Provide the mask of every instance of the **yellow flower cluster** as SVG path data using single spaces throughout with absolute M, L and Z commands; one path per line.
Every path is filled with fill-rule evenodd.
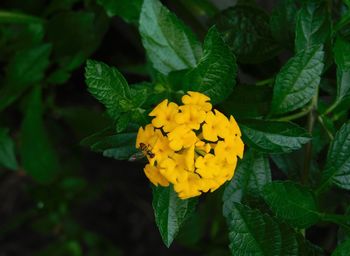
M 149 115 L 153 117 L 152 123 L 140 128 L 137 136 L 136 147 L 141 148 L 147 157 L 149 162 L 144 169 L 146 175 L 154 185 L 168 186 L 171 182 L 180 199 L 185 199 L 199 195 L 203 192 L 214 191 L 224 183 L 232 178 L 234 173 L 237 161 L 237 156 L 243 158 L 244 145 L 241 139 L 241 132 L 235 120 L 231 115 L 229 119 L 216 109 L 212 110 L 212 106 L 209 102 L 210 98 L 203 94 L 196 92 L 188 92 L 188 95 L 184 95 L 182 98 L 183 105 L 179 106 L 172 102 L 165 100 L 155 107 Z

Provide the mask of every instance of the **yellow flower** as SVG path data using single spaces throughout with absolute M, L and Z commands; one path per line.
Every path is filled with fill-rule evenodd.
M 163 128 L 164 131 L 167 132 L 171 131 L 177 126 L 175 121 L 174 120 L 175 114 L 179 113 L 178 112 L 178 105 L 172 102 L 171 101 L 168 105 L 168 101 L 167 99 L 162 102 L 155 108 L 153 110 L 149 115 L 155 117 L 152 121 L 153 126 L 157 128 Z
M 155 107 L 150 114 L 153 118 L 152 123 L 140 128 L 138 134 L 136 142 L 136 147 L 144 150 L 149 162 L 144 169 L 146 175 L 152 183 L 156 185 L 167 186 L 171 183 L 180 198 L 185 199 L 199 195 L 203 193 L 214 191 L 227 181 L 233 177 L 237 162 L 237 158 L 243 158 L 244 145 L 241 139 L 241 132 L 236 122 L 231 115 L 229 120 L 225 115 L 214 109 L 212 112 L 212 107 L 207 96 L 197 92 L 189 92 L 181 98 L 184 105 L 179 106 L 176 104 L 165 100 Z
M 188 105 L 194 105 L 207 112 L 211 110 L 212 109 L 212 105 L 207 101 L 210 101 L 210 98 L 205 95 L 201 93 L 189 91 L 186 93 L 190 95 L 184 95 L 182 98 L 182 100 L 183 104 Z
M 148 179 L 156 186 L 158 186 L 158 184 L 162 186 L 168 186 L 169 184 L 168 180 L 160 173 L 158 168 L 149 164 L 147 164 L 144 169 L 144 171 Z

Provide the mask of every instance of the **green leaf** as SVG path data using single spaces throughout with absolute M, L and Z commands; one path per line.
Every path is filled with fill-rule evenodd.
M 119 160 L 128 160 L 134 154 L 138 151 L 136 148 L 136 133 L 124 133 L 113 135 L 109 135 L 104 132 L 99 132 L 92 135 L 88 137 L 81 141 L 81 145 L 89 146 L 92 151 L 98 152 L 102 152 L 104 156 L 113 158 Z
M 43 118 L 43 111 L 41 90 L 39 87 L 35 87 L 29 96 L 25 115 L 22 123 L 21 132 L 21 148 L 20 152 L 23 166 L 26 172 L 38 182 L 43 183 L 49 183 L 54 179 L 59 169 L 59 164 L 57 156 L 52 144 L 51 143 L 44 125 Z
M 191 30 L 187 27 L 172 13 L 161 4 L 159 0 L 144 0 L 140 17 L 139 29 L 145 50 L 155 69 L 164 74 L 167 74 L 172 71 L 195 67 L 201 55 L 202 50 L 200 44 Z
M 303 6 L 298 13 L 297 17 L 296 30 L 296 34 L 295 43 L 296 53 L 316 45 L 324 44 L 327 39 L 330 35 L 331 29 L 331 21 L 329 13 L 325 1 L 307 1 Z
M 11 170 L 17 170 L 18 168 L 17 160 L 16 159 L 14 142 L 8 134 L 8 130 L 0 127 L 0 166 L 7 168 Z
M 331 144 L 329 148 L 326 163 L 326 165 L 322 174 L 319 190 L 322 190 L 332 183 L 341 188 L 350 190 L 350 122 L 346 122 L 336 134 L 334 139 Z
M 324 67 L 323 60 L 324 54 L 322 46 L 314 46 L 316 47 L 309 48 L 304 51 L 298 53 L 285 64 L 277 75 L 275 82 L 272 102 L 271 111 L 274 114 L 280 114 L 298 109 L 308 103 L 315 94 L 320 82 L 320 76 Z
M 223 11 L 219 16 L 216 23 L 219 31 L 222 32 L 225 40 L 237 57 L 239 62 L 246 63 L 257 63 L 265 61 L 275 56 L 280 49 L 272 37 L 269 25 L 269 17 L 264 10 L 247 4 L 239 4 Z
M 121 17 L 122 18 L 127 22 L 131 22 L 135 23 L 138 22 L 142 5 L 143 1 L 141 0 L 131 0 L 133 1 L 125 0 L 97 0 L 98 4 L 102 5 L 106 11 L 108 16 L 112 17 L 116 15 Z
M 235 203 L 232 213 L 228 216 L 229 233 L 230 247 L 232 255 L 242 256 L 251 255 L 262 256 L 279 255 L 283 256 L 288 255 L 298 255 L 298 245 L 295 232 L 291 228 L 284 224 L 277 223 L 273 218 L 268 215 L 264 214 L 257 210 L 253 210 L 248 207 L 238 203 Z
M 337 246 L 333 253 L 332 252 L 332 256 L 347 256 L 349 254 L 350 248 L 350 239 L 348 239 L 346 240 Z
M 184 222 L 189 218 L 194 211 L 198 200 L 197 198 L 183 200 L 178 197 L 172 186 L 164 187 L 159 186 L 157 187 L 153 187 L 153 199 L 152 203 L 155 215 L 155 220 L 163 240 L 166 246 L 169 247 L 175 238 Z
M 204 52 L 203 56 L 200 60 L 198 66 L 190 71 L 186 76 L 186 85 L 183 91 L 189 91 L 189 90 L 201 92 L 210 97 L 213 104 L 219 103 L 228 97 L 231 93 L 236 82 L 237 67 L 235 58 L 234 56 L 224 42 L 216 28 L 212 27 L 208 32 L 204 42 Z
M 233 94 L 232 92 L 228 99 L 223 102 L 220 106 L 224 111 L 225 114 L 229 115 L 229 114 L 233 115 L 236 119 L 249 118 L 254 118 L 266 116 L 269 111 L 272 94 L 272 88 L 265 86 L 258 86 L 241 84 L 236 86 Z
M 250 149 L 244 155 L 243 159 L 239 162 L 237 167 L 233 178 L 228 184 L 225 189 L 223 196 L 223 214 L 226 218 L 231 212 L 235 202 L 240 202 L 244 196 L 248 194 L 252 195 L 256 195 L 260 194 L 265 184 L 271 182 L 271 172 L 269 162 L 265 155 Z
M 283 181 L 276 181 L 265 185 L 263 192 L 263 197 L 267 203 L 277 216 L 279 218 L 298 228 L 305 228 L 309 227 L 314 224 L 320 220 L 320 212 L 319 214 L 315 198 L 311 190 L 296 183 L 293 183 L 289 181 L 281 182 Z
M 100 13 L 99 11 L 91 12 L 82 11 L 76 12 L 71 11 L 59 12 L 50 19 L 47 24 L 47 38 L 49 42 L 52 42 L 53 46 L 53 56 L 58 61 L 60 66 L 70 71 L 80 66 L 85 60 L 88 57 L 97 49 L 108 27 L 108 20 L 101 7 Z
M 262 152 L 269 153 L 287 153 L 301 148 L 303 144 L 307 143 L 310 139 L 310 135 L 306 131 L 306 130 L 295 124 L 288 122 L 280 122 L 272 121 L 256 120 L 253 119 L 249 120 L 244 120 L 240 123 L 240 127 L 242 131 L 243 135 L 243 141 L 253 148 L 254 148 Z
M 341 102 L 344 98 L 346 98 L 350 97 L 350 43 L 340 37 L 339 36 L 336 40 L 333 50 L 334 54 L 335 61 L 337 65 L 337 94 L 336 98 L 337 102 Z
M 43 79 L 45 70 L 48 66 L 49 62 L 49 57 L 51 50 L 51 44 L 44 44 L 37 46 L 17 52 L 8 65 L 5 84 L 0 90 L 0 111 L 2 110 L 11 104 L 27 89 L 34 84 L 37 83 Z
M 121 111 L 122 112 L 126 112 L 132 109 L 133 106 L 131 98 L 130 90 L 127 82 L 121 73 L 115 68 L 109 66 L 101 62 L 90 60 L 88 60 L 86 65 L 85 72 L 86 83 L 87 83 L 89 92 L 102 103 L 104 104 L 108 112 L 113 119 L 117 119 Z
M 272 12 L 270 19 L 270 26 L 273 38 L 283 46 L 287 46 L 291 49 L 293 44 L 294 38 L 295 28 L 297 8 L 295 0 L 281 0 L 276 7 Z
M 0 23 L 17 23 L 21 24 L 21 23 L 25 24 L 30 23 L 44 23 L 44 20 L 38 17 L 25 14 L 16 12 L 2 11 L 0 11 Z

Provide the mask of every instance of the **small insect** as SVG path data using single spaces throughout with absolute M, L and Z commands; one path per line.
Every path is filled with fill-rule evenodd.
M 142 159 L 146 156 L 150 156 L 148 157 L 153 158 L 155 157 L 155 155 L 149 148 L 146 144 L 142 143 L 139 143 L 141 151 L 137 152 L 130 157 L 129 160 L 130 161 L 132 162 L 135 161 Z
M 144 154 L 149 156 L 150 158 L 154 158 L 155 156 L 155 155 L 149 148 L 146 144 L 142 143 L 140 143 L 140 147 Z

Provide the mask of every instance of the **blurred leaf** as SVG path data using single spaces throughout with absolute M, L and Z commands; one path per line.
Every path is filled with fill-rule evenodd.
M 17 170 L 18 168 L 18 164 L 16 158 L 15 150 L 15 146 L 13 141 L 11 137 L 8 134 L 8 130 L 0 127 L 0 166 L 7 168 L 11 170 Z
M 318 190 L 322 190 L 332 183 L 341 188 L 350 190 L 350 122 L 346 122 L 336 134 L 334 139 L 331 144 L 329 148 L 325 167 L 322 173 L 321 182 L 319 186 Z
M 333 50 L 334 54 L 335 61 L 337 65 L 337 95 L 336 100 L 337 102 L 341 102 L 344 98 L 346 98 L 350 97 L 350 42 L 349 42 L 345 40 L 340 37 L 339 36 L 336 40 Z
M 204 42 L 204 52 L 203 56 L 200 60 L 197 67 L 191 70 L 186 76 L 186 85 L 183 91 L 196 91 L 201 92 L 210 97 L 213 104 L 221 102 L 230 95 L 236 83 L 237 66 L 236 61 L 234 56 L 224 42 L 216 28 L 212 27 L 208 32 Z
M 285 154 L 271 154 L 270 156 L 271 158 L 278 168 L 281 171 L 291 180 L 296 180 L 294 181 L 300 180 L 301 176 L 301 171 L 303 168 L 304 156 L 304 152 L 301 148 L 300 150 Z
M 119 16 L 125 20 L 126 22 L 130 22 L 137 23 L 139 19 L 140 14 L 143 1 L 141 0 L 97 0 L 98 3 L 103 6 L 106 11 L 108 16 L 111 17 L 115 16 L 115 15 Z
M 113 135 L 106 135 L 102 132 L 98 132 L 88 137 L 81 141 L 81 145 L 89 146 L 92 151 L 98 152 L 102 152 L 104 156 L 114 158 L 118 160 L 127 160 L 134 154 L 138 151 L 136 148 L 136 133 L 124 133 Z
M 225 114 L 229 114 L 233 115 L 236 119 L 245 118 L 255 118 L 264 116 L 268 113 L 272 96 L 272 89 L 268 87 L 263 86 L 245 85 L 239 85 L 234 88 L 234 93 L 232 93 L 227 100 L 223 102 L 220 106 L 224 111 Z
M 164 74 L 167 74 L 172 71 L 195 67 L 201 55 L 201 47 L 192 31 L 186 26 L 171 12 L 162 5 L 159 0 L 144 0 L 140 17 L 139 29 L 144 47 L 155 69 Z
M 298 228 L 305 228 L 309 227 L 314 224 L 320 220 L 320 214 L 317 207 L 315 198 L 311 191 L 311 190 L 296 183 L 293 183 L 289 181 L 281 182 L 283 181 L 275 181 L 265 185 L 263 192 L 263 196 L 265 200 L 277 217 Z
M 66 241 L 58 242 L 60 241 L 56 242 L 50 244 L 44 249 L 34 254 L 34 256 L 44 256 L 48 255 L 53 256 L 61 256 L 65 255 L 76 256 L 82 256 L 83 254 L 82 249 L 78 241 L 72 240 L 64 240 Z
M 335 250 L 333 251 L 332 256 L 347 256 L 349 254 L 350 248 L 350 239 L 348 239 L 346 240 L 337 246 Z
M 233 255 L 241 256 L 250 255 L 257 255 L 262 256 L 279 255 L 283 256 L 288 255 L 298 255 L 298 246 L 295 231 L 286 225 L 275 222 L 273 218 L 257 210 L 253 210 L 248 207 L 238 203 L 234 203 L 233 211 L 228 217 L 229 232 L 230 248 Z
M 177 195 L 172 186 L 164 187 L 159 186 L 157 187 L 153 186 L 153 199 L 152 203 L 155 215 L 155 219 L 164 243 L 168 247 L 169 247 L 178 233 L 182 225 L 191 215 L 194 211 L 198 200 L 199 199 L 195 198 L 184 200 L 180 199 Z
M 87 83 L 89 92 L 102 103 L 104 104 L 110 116 L 115 120 L 119 116 L 120 112 L 125 112 L 131 110 L 133 106 L 131 99 L 130 90 L 127 82 L 121 73 L 114 67 L 110 67 L 102 62 L 98 62 L 93 60 L 88 60 L 86 65 L 85 72 L 86 83 Z
M 89 12 L 81 11 L 77 12 L 69 11 L 64 12 L 60 12 L 54 16 L 48 21 L 47 28 L 47 38 L 49 42 L 52 42 L 53 46 L 53 54 L 59 63 L 61 67 L 65 68 L 65 70 L 72 70 L 81 65 L 85 60 L 88 57 L 94 52 L 100 43 L 108 27 L 108 20 L 103 11 Z M 73 64 L 72 59 L 75 60 Z
M 327 39 L 330 35 L 331 31 L 331 21 L 327 6 L 325 1 L 307 1 L 299 11 L 297 17 L 296 30 L 295 47 L 297 53 L 316 45 L 324 44 Z
M 55 177 L 60 168 L 56 153 L 50 142 L 43 120 L 43 111 L 41 90 L 39 87 L 35 87 L 29 96 L 25 114 L 21 129 L 21 156 L 23 167 L 28 174 L 34 178 L 37 182 L 44 183 L 50 183 Z
M 314 46 L 316 47 L 309 48 L 304 51 L 300 52 L 288 61 L 282 68 L 278 74 L 275 81 L 272 103 L 271 112 L 275 114 L 280 114 L 298 109 L 308 103 L 315 94 L 320 82 L 320 76 L 323 69 L 323 60 L 324 54 L 322 46 Z
M 265 184 L 271 182 L 271 172 L 268 159 L 262 154 L 251 149 L 250 149 L 244 153 L 243 159 L 239 161 L 233 178 L 227 185 L 224 192 L 223 197 L 223 216 L 228 217 L 231 212 L 235 202 L 240 202 L 244 196 L 248 194 L 252 195 L 256 195 L 260 194 Z
M 123 114 L 119 117 L 117 121 L 116 128 L 117 133 L 119 133 L 125 130 L 126 129 L 128 124 L 129 124 L 130 118 L 131 118 L 129 113 L 125 113 Z
M 21 13 L 17 12 L 1 11 L 0 12 L 0 23 L 42 23 L 44 22 L 44 20 L 38 17 Z
M 265 61 L 275 56 L 279 50 L 278 46 L 272 37 L 269 25 L 269 17 L 261 8 L 246 4 L 238 4 L 225 10 L 219 15 L 216 23 L 219 31 L 223 33 L 224 39 L 231 48 L 237 57 L 239 62 L 246 63 L 257 63 Z
M 51 44 L 43 44 L 38 46 L 17 52 L 17 54 L 11 59 L 7 69 L 5 86 L 0 89 L 0 111 L 2 110 L 12 103 L 27 89 L 34 84 L 37 83 L 43 79 L 45 71 L 49 64 L 49 57 L 51 50 Z
M 295 124 L 288 122 L 281 122 L 258 120 L 250 119 L 252 120 L 242 120 L 240 126 L 242 130 L 243 136 L 243 141 L 253 148 L 257 149 L 259 151 L 267 153 L 287 153 L 301 148 L 303 144 L 307 143 L 310 139 L 310 135 L 308 134 L 306 130 Z
M 273 10 L 270 19 L 270 26 L 273 38 L 277 41 L 283 46 L 287 46 L 291 48 L 291 47 L 293 45 L 294 37 L 296 20 L 297 8 L 295 0 L 281 0 L 277 6 Z

